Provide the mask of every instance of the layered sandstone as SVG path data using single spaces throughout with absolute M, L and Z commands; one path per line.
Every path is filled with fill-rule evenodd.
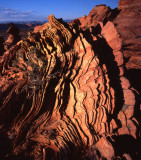
M 40 27 L 36 28 L 33 33 L 29 33 L 27 38 L 20 41 L 5 52 L 0 61 L 1 80 L 0 85 L 0 97 L 1 101 L 0 114 L 0 131 L 7 141 L 10 149 L 0 154 L 2 159 L 10 158 L 17 159 L 57 159 L 66 160 L 79 159 L 83 160 L 92 159 L 105 159 L 109 160 L 114 159 L 134 159 L 139 157 L 139 151 L 137 147 L 139 136 L 139 130 L 140 122 L 136 116 L 139 111 L 139 104 L 137 100 L 137 94 L 124 73 L 125 67 L 124 55 L 122 51 L 122 41 L 113 23 L 109 21 L 101 22 L 87 27 L 87 29 L 82 30 L 77 20 L 70 24 L 63 22 L 62 19 L 56 19 L 52 14 L 48 18 L 49 22 Z M 123 144 L 130 147 L 123 147 Z
M 125 77 L 129 79 L 130 82 L 134 88 L 137 92 L 138 96 L 138 101 L 140 101 L 141 87 L 140 83 L 141 79 L 141 51 L 141 23 L 140 18 L 141 20 L 141 5 L 140 0 L 120 0 L 119 2 L 119 6 L 113 10 L 111 9 L 110 8 L 108 14 L 105 13 L 104 17 L 102 20 L 101 17 L 102 13 L 104 13 L 104 8 L 106 8 L 106 5 L 105 7 L 101 7 L 102 5 L 97 6 L 92 9 L 90 19 L 92 20 L 89 24 L 88 26 L 94 26 L 99 23 L 103 22 L 104 26 L 108 20 L 114 23 L 116 29 L 122 41 L 122 45 L 121 50 L 122 51 L 124 55 L 125 71 Z M 77 20 L 75 20 L 75 23 L 79 24 L 80 28 L 84 30 L 88 28 L 85 24 L 87 24 L 88 20 L 87 19 L 88 15 L 84 17 L 80 18 Z M 101 14 L 93 14 L 93 10 L 95 10 L 99 8 L 100 11 L 101 9 Z M 140 111 L 137 116 L 140 117 Z M 100 29 L 97 29 L 97 33 L 98 31 Z M 116 46 L 116 42 L 115 40 L 115 44 Z M 84 23 L 84 27 L 83 26 Z
M 81 17 L 77 19 L 77 22 L 82 29 L 85 30 L 91 26 L 96 26 L 99 22 L 103 22 L 105 24 L 108 20 L 113 22 L 114 23 L 123 43 L 122 47 L 124 55 L 127 61 L 126 66 L 127 69 L 141 69 L 141 46 L 141 28 L 141 20 L 140 22 L 141 16 L 141 4 L 140 0 L 120 0 L 118 4 L 120 5 L 117 8 L 112 10 L 110 7 L 103 5 L 99 5 L 93 8 L 91 12 L 86 16 Z

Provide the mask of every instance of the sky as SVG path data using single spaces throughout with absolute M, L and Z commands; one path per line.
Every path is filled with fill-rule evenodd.
M 106 4 L 106 5 L 111 7 L 112 8 L 116 8 L 118 5 L 118 0 L 0 0 L 0 22 L 5 21 L 23 21 L 46 20 L 47 16 L 53 13 L 56 18 L 70 19 L 72 19 L 76 18 L 81 17 L 84 15 L 88 15 L 89 13 L 93 8 L 95 6 L 99 4 Z

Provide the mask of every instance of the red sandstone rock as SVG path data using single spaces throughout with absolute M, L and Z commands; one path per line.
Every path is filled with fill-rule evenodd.
M 11 155 L 17 157 L 24 153 L 24 159 L 30 158 L 39 159 L 62 159 L 66 160 L 70 159 L 108 159 L 108 160 L 126 157 L 130 159 L 130 154 L 136 156 L 140 151 L 127 151 L 123 149 L 120 154 L 116 153 L 118 146 L 125 139 L 119 140 L 123 136 L 132 140 L 138 141 L 138 129 L 140 124 L 137 119 L 138 104 L 136 97 L 135 91 L 130 88 L 131 85 L 127 78 L 124 77 L 124 55 L 121 50 L 122 46 L 122 41 L 114 24 L 109 21 L 105 24 L 100 23 L 99 30 L 95 27 L 94 19 L 96 18 L 95 14 L 98 14 L 97 23 L 104 20 L 111 14 L 111 10 L 107 7 L 102 5 L 94 8 L 87 18 L 85 15 L 79 22 L 86 21 L 80 25 L 84 30 L 79 29 L 77 20 L 70 24 L 66 23 L 61 20 L 55 18 L 53 15 L 49 16 L 49 22 L 39 27 L 35 28 L 34 32 L 29 34 L 27 38 L 21 41 L 4 53 L 0 61 L 0 69 L 1 73 L 0 78 L 0 93 L 1 98 L 0 119 L 0 131 L 9 136 L 14 145 Z M 125 141 L 125 145 L 132 145 Z M 129 152 L 129 156 L 124 153 Z
M 122 66 L 124 61 L 123 58 L 123 53 L 119 51 L 115 52 L 114 51 L 115 61 L 116 61 L 118 66 Z
M 133 90 L 123 90 L 124 98 L 126 106 L 127 105 L 135 105 L 135 97 L 132 91 Z
M 126 63 L 126 67 L 129 69 L 140 69 L 141 67 L 140 60 L 141 62 L 141 56 L 140 52 L 141 48 L 140 49 L 141 43 L 140 36 L 141 32 L 140 27 L 141 29 L 141 20 L 140 22 L 141 16 L 140 12 L 141 8 L 141 5 L 140 0 L 120 0 L 119 2 L 119 6 L 116 10 L 112 10 L 108 7 L 103 5 L 99 5 L 93 8 L 91 12 L 90 12 L 88 16 L 86 16 L 79 18 L 80 23 L 80 27 L 83 29 L 89 28 L 91 26 L 96 26 L 99 22 L 103 22 L 108 20 L 113 21 L 120 36 L 122 40 L 123 46 L 123 54 L 126 56 L 124 57 L 130 58 L 128 62 Z M 113 48 L 114 45 L 117 46 L 117 50 L 119 50 L 119 46 L 121 46 L 121 44 L 117 44 L 122 42 L 117 42 L 117 40 L 116 40 L 112 42 L 110 46 Z M 112 32 L 112 30 L 110 35 L 113 36 Z
M 122 109 L 125 114 L 127 119 L 130 119 L 134 114 L 134 106 L 129 106 L 125 105 L 125 107 L 124 105 Z
M 130 85 L 130 82 L 124 77 L 120 77 L 121 83 L 123 89 L 129 89 Z
M 119 67 L 120 76 L 123 76 L 124 75 L 124 71 L 123 67 Z
M 98 143 L 96 143 L 95 147 L 99 150 L 101 155 L 103 155 L 101 156 L 107 159 L 107 160 L 111 160 L 114 156 L 114 150 L 111 144 L 109 144 L 111 143 L 106 140 L 107 139 L 101 138 Z
M 137 3 L 140 3 L 140 0 L 119 0 L 118 5 L 121 6 L 126 6 Z
M 35 33 L 40 31 L 43 27 L 43 25 L 39 25 L 41 26 L 36 26 L 34 29 L 34 31 Z
M 104 20 L 108 20 L 108 18 L 109 18 L 111 14 L 111 10 L 110 7 L 105 6 L 107 5 L 99 5 L 95 7 L 91 10 L 91 11 L 88 16 L 84 16 L 80 18 L 79 19 L 81 26 L 81 28 L 85 29 L 86 28 L 90 27 L 92 24 L 92 26 L 96 26 L 98 23 L 99 22 L 103 22 Z
M 141 15 L 140 12 L 141 8 L 141 4 L 140 0 L 120 0 L 119 3 L 119 7 L 117 7 L 121 10 L 118 16 L 115 18 L 114 23 L 116 24 L 116 28 L 121 37 L 123 41 L 123 52 L 125 56 L 125 57 L 130 58 L 126 65 L 127 68 L 130 69 L 140 69 L 141 67 L 140 60 L 141 62 L 141 56 L 140 52 L 141 48 L 140 49 L 141 43 L 140 36 L 141 32 L 140 27 L 141 29 L 141 21 L 138 19 L 141 19 Z

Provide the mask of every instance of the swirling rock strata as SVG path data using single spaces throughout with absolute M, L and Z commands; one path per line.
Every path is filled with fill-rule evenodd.
M 126 157 L 133 158 L 133 155 L 125 151 L 117 152 L 118 148 L 118 142 L 121 142 L 122 137 L 128 137 L 136 140 L 138 135 L 137 129 L 139 125 L 135 115 L 135 108 L 136 104 L 135 95 L 135 91 L 131 88 L 130 83 L 124 76 L 124 57 L 121 51 L 121 40 L 112 22 L 108 22 L 105 26 L 101 23 L 95 27 L 91 27 L 85 31 L 83 31 L 77 27 L 64 22 L 51 15 L 48 17 L 49 23 L 42 26 L 40 30 L 36 30 L 29 34 L 27 38 L 19 42 L 4 54 L 0 62 L 1 75 L 0 78 L 1 97 L 0 120 L 1 129 L 12 141 L 13 148 L 8 156 L 17 159 L 59 159 L 63 160 L 74 159 L 114 159 Z M 137 151 L 134 156 L 139 156 Z M 6 158 L 4 154 L 2 158 Z

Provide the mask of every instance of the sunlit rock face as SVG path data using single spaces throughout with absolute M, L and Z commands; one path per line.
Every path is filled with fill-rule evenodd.
M 88 15 L 87 17 L 86 15 L 77 19 L 78 21 L 79 19 L 79 24 L 81 28 L 85 30 L 86 29 L 87 29 L 92 26 L 96 26 L 99 22 L 101 22 L 109 20 L 112 12 L 111 8 L 105 5 L 98 5 L 94 7 Z
M 1 78 L 0 86 L 1 90 L 0 126 L 0 130 L 10 149 L 1 154 L 1 158 L 25 159 L 39 159 L 48 160 L 52 159 L 67 160 L 78 159 L 82 160 L 121 159 L 134 159 L 139 157 L 139 151 L 137 147 L 140 132 L 139 129 L 140 123 L 135 114 L 139 111 L 139 104 L 136 98 L 137 94 L 130 82 L 124 75 L 125 66 L 124 57 L 122 50 L 122 41 L 113 23 L 109 21 L 106 24 L 102 22 L 83 30 L 74 22 L 70 24 L 64 22 L 60 19 L 56 19 L 52 14 L 48 18 L 49 22 L 35 29 L 33 33 L 29 33 L 27 38 L 18 42 L 17 44 L 6 51 L 0 61 Z

